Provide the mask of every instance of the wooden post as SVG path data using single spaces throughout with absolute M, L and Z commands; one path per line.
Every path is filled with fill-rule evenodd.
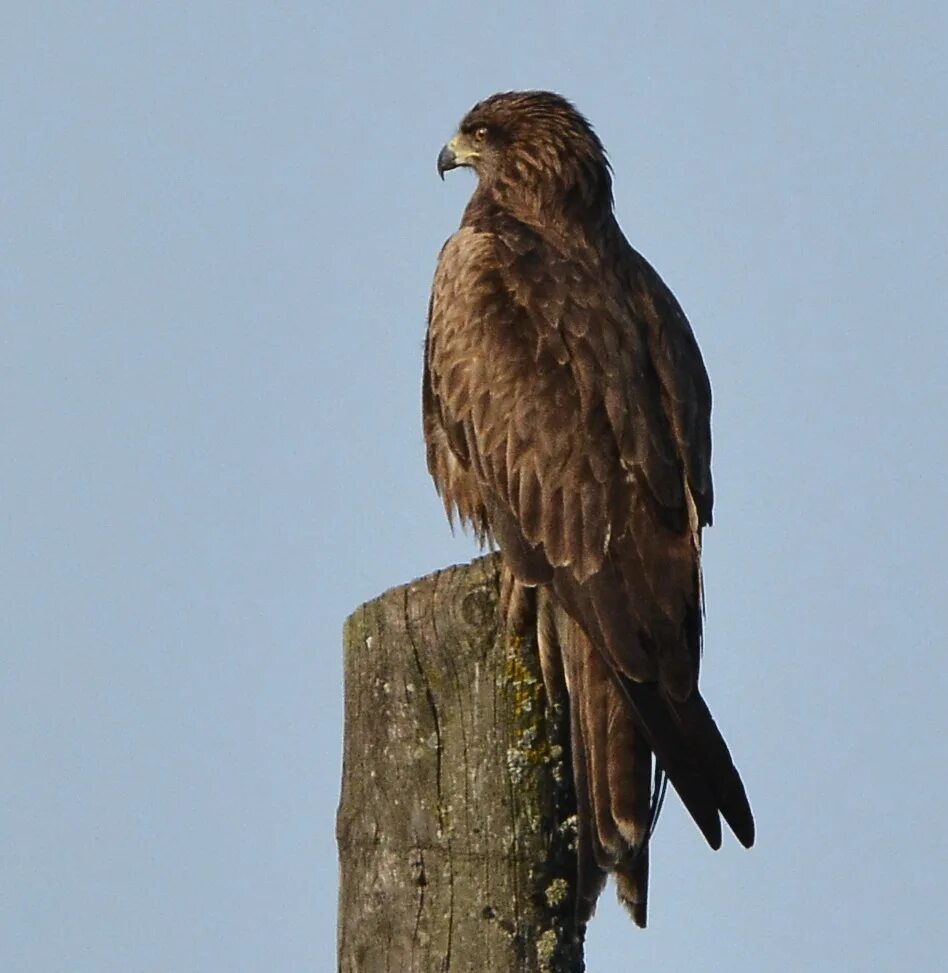
M 341 876 L 339 907 L 339 972 L 344 973 L 581 973 L 583 927 L 574 922 L 575 811 L 564 722 L 559 706 L 547 706 L 534 643 L 530 639 L 506 634 L 498 613 L 499 559 L 489 556 L 391 590 L 355 611 L 345 625 L 345 730 L 342 793 L 337 823 Z

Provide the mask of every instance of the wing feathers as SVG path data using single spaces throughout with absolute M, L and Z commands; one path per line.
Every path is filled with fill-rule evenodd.
M 521 473 L 518 503 L 521 529 L 528 540 L 534 542 L 539 542 L 541 535 L 542 493 L 533 465 L 528 459 L 524 463 Z

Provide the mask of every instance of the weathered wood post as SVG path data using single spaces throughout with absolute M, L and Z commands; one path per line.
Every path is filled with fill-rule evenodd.
M 498 613 L 498 559 L 491 555 L 466 566 L 450 568 L 388 592 L 357 609 L 345 626 L 345 731 L 342 791 L 337 824 L 341 877 L 339 905 L 339 970 L 343 973 L 579 973 L 583 970 L 582 935 L 573 918 L 575 812 L 562 717 L 546 701 L 534 644 L 505 632 Z

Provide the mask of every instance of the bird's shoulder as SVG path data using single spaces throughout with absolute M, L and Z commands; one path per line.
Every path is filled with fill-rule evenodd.
M 713 490 L 710 466 L 712 390 L 704 361 L 691 325 L 676 297 L 654 267 L 623 238 L 616 248 L 615 270 L 628 319 L 635 322 L 642 337 L 649 367 L 661 396 L 663 411 L 669 423 L 684 465 L 688 485 L 702 526 L 712 523 Z

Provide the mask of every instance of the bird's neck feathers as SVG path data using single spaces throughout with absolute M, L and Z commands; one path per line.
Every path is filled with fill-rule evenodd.
M 468 206 L 468 214 L 481 213 L 485 210 L 501 211 L 545 236 L 552 236 L 576 242 L 598 236 L 604 224 L 611 222 L 613 202 L 610 172 L 604 156 L 590 156 L 578 154 L 570 157 L 514 157 L 506 167 L 486 178 L 481 178 Z

